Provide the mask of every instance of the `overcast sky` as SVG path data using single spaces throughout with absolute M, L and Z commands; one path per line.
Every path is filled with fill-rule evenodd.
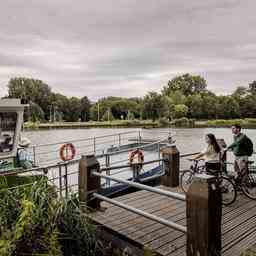
M 173 77 L 187 72 L 203 76 L 207 81 L 209 89 L 219 94 L 230 93 L 238 86 L 242 85 L 247 86 L 249 82 L 256 80 L 256 0 L 109 0 L 8 0 L 1 2 L 0 19 L 0 96 L 6 95 L 6 85 L 11 77 L 23 76 L 40 79 L 49 84 L 54 92 L 59 92 L 68 96 L 88 96 L 92 101 L 105 96 L 123 96 L 127 97 L 142 96 L 152 90 L 160 92 L 163 86 Z

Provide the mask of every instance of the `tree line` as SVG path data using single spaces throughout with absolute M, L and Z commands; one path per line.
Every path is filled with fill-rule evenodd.
M 128 120 L 138 119 L 143 120 L 150 119 L 154 121 L 161 119 L 171 120 L 184 117 L 196 119 L 222 119 L 245 118 L 252 118 L 256 116 L 256 80 L 246 86 L 238 86 L 232 94 L 219 96 L 208 90 L 206 80 L 200 76 L 185 74 L 175 77 L 166 84 L 159 93 L 153 91 L 149 92 L 143 97 L 126 98 L 122 97 L 107 97 L 99 99 L 97 102 L 91 102 L 86 95 L 82 98 L 74 97 L 67 97 L 59 93 L 54 93 L 49 85 L 40 80 L 29 78 L 19 77 L 10 79 L 7 85 L 9 98 L 21 98 L 22 101 L 29 104 L 25 114 L 25 121 L 39 121 L 43 122 L 52 121 L 60 121 L 76 122 L 97 121 Z

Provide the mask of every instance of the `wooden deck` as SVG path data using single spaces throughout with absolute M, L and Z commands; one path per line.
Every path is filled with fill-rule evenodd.
M 102 212 L 97 212 L 90 216 L 95 222 L 109 229 L 114 231 L 116 235 L 140 245 L 143 248 L 148 248 L 160 255 L 164 255 L 179 256 L 186 255 L 186 235 L 180 232 L 118 207 L 102 201 L 101 205 L 107 209 Z M 242 251 L 256 243 L 256 201 L 251 200 L 240 194 L 233 205 L 223 208 L 222 215 L 222 256 L 239 256 Z M 145 211 L 186 226 L 186 217 L 185 202 L 178 201 L 170 198 L 146 191 L 139 191 L 134 193 L 115 198 L 116 200 Z M 177 192 L 181 191 L 178 189 L 172 189 L 161 186 L 160 188 Z

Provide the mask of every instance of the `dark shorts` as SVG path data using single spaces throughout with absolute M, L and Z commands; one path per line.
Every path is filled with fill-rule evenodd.
M 207 162 L 205 163 L 206 173 L 213 174 L 216 172 L 220 171 L 221 170 L 221 166 L 220 162 Z

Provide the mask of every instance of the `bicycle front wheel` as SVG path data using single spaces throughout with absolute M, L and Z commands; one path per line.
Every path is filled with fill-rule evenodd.
M 223 205 L 229 205 L 233 203 L 236 200 L 237 194 L 234 183 L 228 178 L 224 177 L 221 177 L 220 180 L 220 184 L 219 184 L 221 191 L 222 197 L 222 201 Z
M 251 199 L 252 199 L 256 200 L 256 173 L 250 173 L 243 176 L 241 182 L 241 187 L 244 194 Z
M 191 185 L 192 181 L 193 181 L 194 173 L 189 170 L 184 171 L 181 175 L 181 182 L 180 180 L 182 190 L 183 190 L 186 194 L 188 190 L 190 185 Z

